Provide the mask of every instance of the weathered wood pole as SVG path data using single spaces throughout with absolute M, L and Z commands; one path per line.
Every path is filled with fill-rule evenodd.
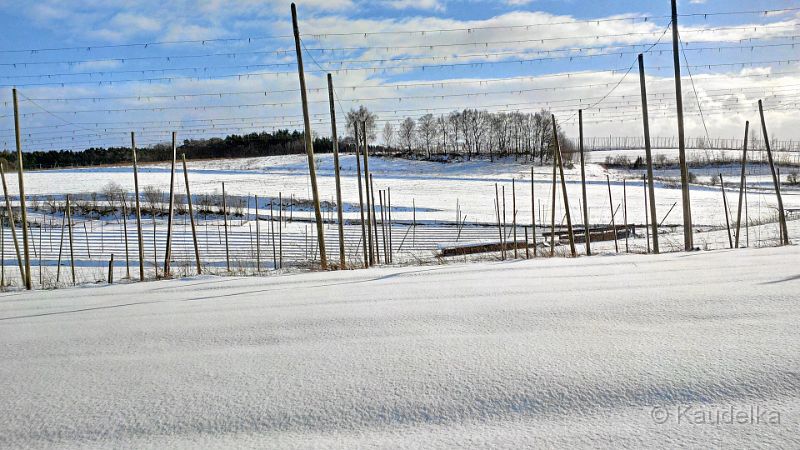
M 223 210 L 224 228 L 225 244 L 226 264 L 226 268 L 229 273 L 230 271 L 230 254 L 229 250 L 228 227 L 228 216 L 226 194 L 225 188 L 225 184 L 226 183 L 222 182 L 222 204 Z
M 728 205 L 725 191 L 724 186 L 724 182 L 722 173 L 719 173 L 720 185 L 722 195 L 723 199 L 724 211 L 726 223 L 726 227 L 728 235 L 729 243 L 730 248 L 734 248 L 734 246 L 731 229 L 728 211 Z
M 139 267 L 139 273 L 140 281 L 145 280 L 145 270 L 144 243 L 142 226 L 140 200 L 139 190 L 137 158 L 135 139 L 135 133 L 131 131 L 131 143 L 133 166 L 135 197 L 135 208 L 138 243 Z
M 745 189 L 746 180 L 745 178 L 746 174 L 747 154 L 749 127 L 749 121 L 746 121 L 742 160 L 741 167 L 741 173 L 739 193 L 737 218 L 736 223 L 735 243 L 735 247 L 739 248 L 741 224 L 742 208 L 744 202 L 743 200 Z
M 525 249 L 526 259 L 530 259 L 529 245 L 528 242 L 529 242 L 528 237 L 528 228 L 523 226 L 524 232 L 525 245 Z
M 164 276 L 169 277 L 171 273 L 170 269 L 170 265 L 172 245 L 172 230 L 174 211 L 174 205 L 175 195 L 174 191 L 175 179 L 175 170 L 177 154 L 176 132 L 172 131 L 172 154 L 170 178 L 169 203 L 167 230 L 165 249 Z
M 276 246 L 275 241 L 274 216 L 273 201 L 271 198 L 270 203 L 270 233 L 272 246 L 273 262 L 273 269 L 278 269 Z
M 502 238 L 502 246 L 503 258 L 506 259 L 507 243 L 508 234 L 507 227 L 506 202 L 505 189 L 505 185 L 501 186 L 502 202 L 502 231 L 503 229 Z
M 679 159 L 681 173 L 682 195 L 683 218 L 684 226 L 684 247 L 686 251 L 690 251 L 694 248 L 689 185 L 689 173 L 686 158 L 682 92 L 681 81 L 681 76 L 678 23 L 677 0 L 671 0 L 672 18 L 673 56 L 674 61 L 675 83 L 677 111 L 678 133 Z M 651 198 L 651 209 L 654 204 Z M 653 221 L 658 220 L 653 217 Z M 650 179 L 652 183 L 652 175 Z
M 60 282 L 60 276 L 63 247 L 64 237 L 66 225 L 66 220 L 67 216 L 65 210 L 65 214 L 62 219 L 61 234 L 59 246 L 59 250 L 57 264 L 57 272 L 56 283 Z M 2 224 L 0 221 L 0 228 Z
M 568 196 L 563 164 L 563 157 L 561 152 L 556 123 L 556 120 L 553 114 L 552 118 L 554 138 L 555 150 L 557 154 L 559 171 L 561 181 L 562 193 L 567 223 L 569 244 L 572 257 L 576 257 L 577 255 L 575 244 L 574 233 L 572 225 Z
M 388 228 L 389 250 L 389 260 L 391 264 L 393 261 L 393 231 L 392 210 L 391 195 L 391 191 L 390 187 L 387 187 L 387 192 L 388 214 Z
M 762 127 L 762 132 L 768 157 L 771 172 L 773 180 L 777 198 L 780 227 L 782 238 L 782 245 L 789 245 L 789 240 L 785 214 L 780 187 L 780 182 L 775 167 L 768 135 L 763 109 L 763 104 L 761 99 L 758 103 Z
M 629 252 L 628 224 L 627 203 L 627 196 L 626 181 L 627 180 L 623 179 L 623 218 L 625 230 L 625 243 L 626 253 L 630 253 Z
M 591 256 L 590 230 L 588 210 L 588 205 L 586 184 L 585 167 L 583 124 L 582 110 L 578 110 L 579 126 L 579 144 L 581 163 L 581 181 L 582 187 L 583 209 L 584 235 L 587 256 Z
M 260 247 L 260 226 L 259 211 L 258 196 L 256 195 L 254 196 L 255 206 L 255 214 L 256 236 L 256 266 L 257 272 L 261 272 L 261 267 L 260 260 L 261 262 Z
M 649 196 L 649 211 L 651 218 L 650 222 L 652 226 L 653 246 L 653 251 L 656 255 L 660 252 L 658 238 L 658 223 L 655 200 L 654 182 L 650 133 L 649 124 L 649 118 L 643 54 L 639 54 L 638 59 L 641 96 L 642 105 L 643 123 L 647 170 L 647 192 Z
M 369 268 L 369 251 L 367 241 L 367 231 L 365 222 L 364 207 L 363 190 L 361 172 L 361 162 L 359 148 L 360 147 L 358 135 L 358 128 L 357 124 L 354 124 L 355 146 L 355 154 L 357 173 L 359 200 L 359 204 L 360 220 L 362 236 L 361 240 L 363 252 L 363 262 L 364 268 Z
M 187 167 L 185 154 L 182 154 L 182 160 L 187 200 L 188 210 L 189 215 L 196 261 L 196 267 L 198 275 L 202 274 L 201 262 L 195 221 L 193 211 L 193 206 Z
M 73 231 L 71 211 L 70 198 L 68 194 L 66 197 L 66 212 L 67 222 L 69 241 L 70 257 L 70 261 L 72 281 L 73 285 L 77 284 L 76 283 L 76 276 L 75 267 L 74 248 Z
M 21 213 L 21 228 L 23 236 L 23 243 L 25 272 L 23 281 L 27 290 L 31 290 L 32 286 L 30 266 L 30 256 L 28 230 L 27 215 L 24 185 L 24 176 L 23 159 L 21 145 L 19 116 L 17 94 L 16 88 L 12 89 L 14 115 L 15 135 L 17 154 L 17 166 L 19 185 L 19 198 Z
M 499 184 L 495 183 L 495 192 L 496 196 L 495 201 L 495 205 L 498 231 L 500 240 L 499 242 L 501 250 L 501 258 L 506 259 L 503 251 L 502 252 L 503 246 L 503 231 L 500 213 L 500 205 L 498 185 Z
M 110 259 L 108 265 L 108 275 L 107 280 L 109 285 L 112 285 L 114 282 L 113 274 L 114 262 L 114 256 L 113 252 L 110 256 Z
M 372 209 L 372 202 L 370 192 L 370 185 L 369 181 L 370 179 L 368 165 L 368 148 L 366 144 L 366 139 L 362 139 L 362 143 L 363 147 L 362 147 L 364 167 L 364 184 L 366 200 L 367 212 L 366 228 L 368 241 L 366 243 L 368 244 L 369 264 L 372 267 L 375 263 L 373 242 L 372 231 L 371 232 L 373 218 Z M 354 126 L 357 127 L 360 125 L 357 121 Z M 366 134 L 366 128 L 362 131 Z M 358 136 L 361 137 L 360 133 Z
M 384 254 L 384 261 L 387 265 L 389 263 L 387 247 L 386 225 L 385 220 L 386 216 L 385 207 L 385 191 L 379 190 L 379 201 L 380 211 L 381 231 L 382 243 Z
M 551 228 L 550 251 L 550 256 L 553 257 L 555 253 L 555 210 L 556 206 L 557 166 L 557 158 L 554 150 L 552 155 L 553 163 L 552 171 L 551 202 Z
M 516 180 L 512 179 L 512 225 L 513 229 L 514 251 L 514 258 L 517 259 L 518 257 L 517 232 L 516 213 L 517 213 L 516 204 L 515 184 L 515 181 Z
M 609 203 L 611 214 L 611 219 L 614 237 L 615 247 L 615 253 L 619 253 L 616 224 L 615 223 L 615 213 L 613 204 L 613 200 L 611 190 L 610 179 L 607 174 L 607 182 L 609 199 Z
M 536 219 L 535 196 L 535 191 L 534 168 L 532 164 L 531 169 L 531 219 L 532 217 L 531 234 L 534 251 L 533 252 L 534 259 L 537 255 L 536 229 Z
M 126 278 L 129 279 L 131 278 L 130 273 L 129 249 L 128 240 L 127 217 L 126 194 L 123 194 L 122 201 L 123 226 L 124 238 L 125 253 L 126 273 Z
M 282 192 L 279 192 L 279 213 L 278 234 L 279 242 L 278 253 L 278 257 L 279 267 L 282 269 L 283 258 L 282 245 L 283 214 Z
M 648 203 L 647 176 L 646 173 L 643 177 L 644 199 L 645 224 L 646 242 L 646 251 L 648 255 L 651 251 L 650 242 L 650 236 L 649 227 L 650 229 L 648 210 Z
M 380 264 L 381 256 L 380 258 L 379 241 L 378 230 L 377 226 L 376 205 L 374 194 L 374 183 L 372 175 L 370 173 L 370 180 L 369 178 L 370 185 L 369 189 L 371 198 L 371 208 L 372 224 L 374 231 L 374 240 L 375 260 Z
M 305 144 L 308 161 L 313 203 L 317 229 L 317 233 L 320 256 L 321 270 L 327 270 L 327 263 L 323 223 L 319 199 L 313 148 L 313 140 L 309 116 L 308 103 L 302 56 L 300 34 L 297 19 L 296 5 L 292 2 L 291 7 L 292 19 L 297 59 L 298 74 L 299 78 L 304 122 L 304 132 Z
M 15 226 L 14 215 L 5 177 L 5 166 L 0 162 L 0 175 L 2 178 L 3 189 L 5 198 L 6 208 L 8 212 L 10 229 L 15 249 L 17 260 L 20 271 L 21 281 L 26 279 L 24 262 L 21 253 Z
M 346 260 L 345 249 L 344 230 L 343 207 L 340 174 L 340 170 L 339 151 L 337 130 L 332 76 L 329 72 L 327 75 L 330 111 L 331 121 L 335 179 L 336 190 L 337 212 L 339 240 L 339 252 L 340 260 L 339 269 L 342 270 L 346 269 Z

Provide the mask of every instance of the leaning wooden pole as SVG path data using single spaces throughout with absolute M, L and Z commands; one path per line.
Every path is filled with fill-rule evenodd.
M 560 147 L 555 117 L 552 115 L 552 120 L 554 137 L 555 149 L 557 156 L 562 189 L 562 193 L 567 223 L 569 244 L 572 257 L 576 257 L 577 255 L 575 244 L 574 233 L 572 225 L 566 182 L 564 173 L 563 160 Z
M 647 190 L 649 197 L 649 205 L 650 223 L 652 227 L 651 233 L 653 237 L 653 253 L 659 254 L 658 229 L 658 222 L 656 209 L 654 183 L 651 145 L 650 136 L 648 107 L 643 54 L 639 54 L 638 59 L 643 120 L 643 124 L 647 170 Z
M 582 187 L 583 209 L 584 235 L 587 256 L 591 256 L 590 231 L 588 208 L 587 191 L 586 186 L 584 146 L 583 123 L 582 110 L 578 110 L 579 126 L 579 144 L 581 163 L 581 183 Z
M 619 249 L 617 237 L 617 231 L 615 221 L 615 213 L 613 204 L 613 200 L 611 190 L 610 179 L 608 175 L 606 175 L 607 181 L 608 193 L 609 199 L 609 203 L 611 214 L 611 219 L 614 236 L 615 248 L 615 252 L 619 254 Z
M 75 259 L 74 256 L 74 247 L 73 232 L 71 211 L 70 198 L 68 194 L 66 197 L 66 212 L 68 232 L 69 239 L 70 259 L 71 273 L 73 285 L 76 284 Z
M 737 213 L 735 240 L 735 248 L 739 248 L 741 224 L 742 208 L 744 196 L 746 179 L 745 180 L 746 174 L 747 154 L 749 127 L 749 121 L 746 121 L 744 142 L 741 166 L 741 172 Z
M 145 268 L 144 245 L 141 214 L 140 197 L 139 191 L 138 174 L 137 156 L 136 152 L 135 133 L 131 131 L 131 144 L 133 165 L 135 200 L 135 204 L 136 222 L 138 243 L 139 269 L 140 282 L 145 279 Z
M 189 215 L 196 261 L 196 267 L 198 275 L 202 274 L 201 262 L 195 221 L 193 211 L 193 206 L 187 167 L 185 154 L 182 154 L 182 159 L 185 185 L 186 191 L 188 210 Z
M 6 208 L 8 213 L 9 219 L 10 232 L 11 232 L 16 254 L 18 265 L 20 270 L 21 280 L 25 280 L 26 278 L 25 265 L 22 257 L 15 226 L 14 215 L 5 177 L 5 166 L 0 162 L 0 175 L 2 178 L 3 189 L 5 198 Z
M 375 252 L 377 249 L 377 242 L 373 242 L 372 232 L 371 229 L 374 218 L 374 195 L 371 191 L 369 168 L 368 142 L 365 136 L 360 135 L 367 135 L 366 126 L 363 126 L 362 133 L 358 136 L 362 137 L 362 145 L 364 168 L 365 193 L 366 197 L 367 213 L 367 230 L 369 249 L 369 262 L 370 266 L 375 265 Z M 361 125 L 357 121 L 355 126 Z
M 23 243 L 25 271 L 23 281 L 27 290 L 31 290 L 32 286 L 30 264 L 30 256 L 28 230 L 27 215 L 24 185 L 24 172 L 20 133 L 19 113 L 18 108 L 17 91 L 15 87 L 12 91 L 13 97 L 14 120 L 17 155 L 17 166 L 19 185 L 19 198 L 21 213 L 21 229 L 23 237 Z
M 764 140 L 771 172 L 776 193 L 778 206 L 778 210 L 781 234 L 782 234 L 781 239 L 782 245 L 789 245 L 789 240 L 786 219 L 780 187 L 780 183 L 774 163 L 763 110 L 763 104 L 761 99 L 758 103 L 762 127 L 762 136 Z
M 230 272 L 230 256 L 228 234 L 228 216 L 226 195 L 225 186 L 224 182 L 222 182 L 222 203 L 223 211 L 224 227 L 225 243 L 226 265 L 227 272 Z
M 172 234 L 174 211 L 174 205 L 175 195 L 174 191 L 175 181 L 175 170 L 177 154 L 176 132 L 172 132 L 172 154 L 170 180 L 169 201 L 168 221 L 167 226 L 167 232 L 165 248 L 165 252 L 164 273 L 165 277 L 169 277 L 171 272 L 170 269 L 170 264 L 172 253 Z
M 725 215 L 726 227 L 728 235 L 729 243 L 730 248 L 734 248 L 734 246 L 731 229 L 728 211 L 728 206 L 727 199 L 724 187 L 724 181 L 722 173 L 719 173 L 720 186 L 723 199 L 724 213 Z
M 128 215 L 126 194 L 123 194 L 123 200 L 122 205 L 124 241 L 125 253 L 126 275 L 127 279 L 131 279 L 130 270 L 130 262 L 129 247 L 128 238 L 127 215 Z
M 552 155 L 553 163 L 552 171 L 551 200 L 551 228 L 550 251 L 550 256 L 553 257 L 555 253 L 555 218 L 556 186 L 557 177 L 556 179 L 557 169 L 557 162 L 555 150 Z
M 297 59 L 297 64 L 301 95 L 302 106 L 304 122 L 304 134 L 306 151 L 308 159 L 309 173 L 311 183 L 312 197 L 314 208 L 320 257 L 321 269 L 327 271 L 327 262 L 324 232 L 324 226 L 321 212 L 317 182 L 313 148 L 313 140 L 309 115 L 305 78 L 303 64 L 299 29 L 297 19 L 296 5 L 292 2 L 291 7 L 292 19 L 295 43 Z
M 363 252 L 363 264 L 365 268 L 369 268 L 369 250 L 367 246 L 367 231 L 365 222 L 364 207 L 364 198 L 361 173 L 361 166 L 359 150 L 358 128 L 356 124 L 354 124 L 355 146 L 355 153 L 359 198 L 359 205 L 360 219 L 362 238 L 361 240 Z
M 690 251 L 694 248 L 689 185 L 689 172 L 686 158 L 685 139 L 681 77 L 678 23 L 677 4 L 677 0 L 671 0 L 672 16 L 673 56 L 674 61 L 675 83 L 677 111 L 679 158 L 681 176 L 683 217 L 684 245 L 685 251 Z M 653 201 L 651 198 L 651 209 L 653 205 Z M 652 176 L 649 177 L 652 183 Z M 654 217 L 652 221 L 657 221 Z
M 346 259 L 345 250 L 342 193 L 340 175 L 340 171 L 339 150 L 333 87 L 332 76 L 329 72 L 327 75 L 331 122 L 334 163 L 334 168 L 336 191 L 338 228 L 339 238 L 339 254 L 340 258 L 339 269 L 342 270 L 346 269 Z

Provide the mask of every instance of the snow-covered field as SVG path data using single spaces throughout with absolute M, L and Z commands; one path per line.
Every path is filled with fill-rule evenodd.
M 800 283 L 798 246 L 780 248 L 569 259 L 549 259 L 304 274 L 265 278 L 199 278 L 29 293 L 17 292 L 0 295 L 0 448 L 74 447 L 197 448 L 220 447 L 318 448 L 611 447 L 756 447 L 797 448 L 800 444 Z

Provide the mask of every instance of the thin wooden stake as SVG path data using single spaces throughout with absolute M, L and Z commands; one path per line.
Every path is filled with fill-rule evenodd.
M 591 256 L 590 231 L 588 208 L 587 191 L 586 186 L 585 165 L 584 146 L 583 125 L 582 110 L 578 110 L 579 126 L 579 144 L 581 163 L 581 183 L 582 187 L 583 209 L 584 235 L 587 256 Z
M 731 229 L 728 211 L 728 207 L 726 195 L 724 187 L 724 182 L 723 178 L 722 173 L 719 173 L 720 185 L 723 198 L 724 211 L 725 215 L 727 234 L 728 232 L 729 244 L 730 248 L 734 248 L 734 246 Z
M 24 282 L 26 290 L 31 290 L 32 286 L 30 266 L 30 257 L 28 231 L 27 214 L 24 186 L 24 174 L 22 150 L 21 145 L 19 116 L 17 94 L 16 88 L 12 89 L 13 97 L 14 120 L 17 155 L 17 165 L 19 189 L 19 199 L 21 211 L 21 228 L 23 236 L 23 245 L 25 264 Z
M 342 195 L 340 175 L 340 170 L 339 151 L 335 110 L 334 103 L 334 94 L 333 87 L 332 76 L 329 72 L 327 75 L 332 134 L 332 140 L 334 157 L 336 194 L 337 212 L 339 240 L 339 249 L 340 259 L 339 270 L 346 270 L 346 258 L 345 251 L 343 210 Z
M 63 246 L 66 221 L 67 215 L 65 209 L 65 213 L 62 219 L 61 232 L 57 265 L 57 271 L 56 284 L 60 283 L 61 262 L 62 260 Z
M 5 166 L 0 162 L 0 175 L 2 178 L 3 189 L 6 203 L 6 208 L 8 212 L 10 229 L 12 236 L 16 254 L 18 264 L 20 271 L 21 281 L 26 279 L 24 262 L 21 253 L 17 235 L 15 227 L 14 214 L 8 191 L 5 175 Z
M 317 229 L 317 233 L 320 256 L 321 270 L 327 270 L 327 263 L 323 222 L 320 206 L 316 175 L 313 147 L 313 139 L 309 116 L 308 103 L 302 56 L 299 28 L 298 26 L 296 6 L 293 2 L 291 6 L 293 28 L 297 59 L 297 63 L 300 86 L 304 123 L 304 134 L 306 151 L 308 159 L 309 173 L 311 183 L 312 197 Z
M 556 180 L 557 168 L 557 158 L 554 150 L 552 155 L 553 161 L 552 173 L 551 200 L 551 228 L 550 251 L 550 255 L 552 258 L 555 254 L 555 219 L 556 186 L 557 178 Z
M 535 191 L 534 168 L 532 164 L 531 169 L 531 219 L 532 217 L 531 234 L 534 251 L 533 252 L 534 259 L 537 255 L 536 229 L 536 218 L 535 195 Z
M 261 273 L 261 267 L 260 260 L 261 262 L 260 247 L 261 249 L 260 240 L 260 224 L 259 213 L 258 196 L 254 195 L 255 205 L 256 214 L 255 212 L 256 237 L 256 266 L 257 272 Z
M 113 252 L 110 256 L 110 260 L 108 264 L 108 274 L 107 281 L 108 279 L 108 284 L 111 285 L 114 283 L 113 273 L 114 265 L 114 255 Z
M 355 154 L 357 173 L 359 200 L 359 204 L 360 220 L 362 236 L 361 240 L 363 251 L 363 262 L 364 268 L 368 268 L 370 263 L 369 258 L 369 250 L 367 244 L 367 230 L 365 222 L 364 207 L 363 190 L 361 172 L 361 162 L 359 149 L 360 145 L 359 140 L 358 127 L 357 123 L 354 123 L 355 147 Z
M 279 248 L 279 254 L 278 252 L 279 260 L 279 266 L 282 270 L 283 266 L 282 238 L 283 220 L 283 211 L 282 194 L 283 193 L 279 192 L 279 222 L 278 226 Z
M 614 236 L 615 246 L 615 252 L 619 254 L 619 249 L 617 235 L 617 231 L 615 223 L 615 213 L 614 209 L 609 176 L 607 174 L 607 184 L 608 188 L 609 202 L 611 213 L 611 219 Z
M 515 182 L 512 178 L 512 220 L 514 247 L 514 258 L 517 259 L 518 257 L 517 232 L 517 227 L 516 218 L 517 212 L 516 205 Z
M 570 249 L 572 257 L 576 257 L 577 253 L 575 245 L 574 232 L 572 225 L 570 208 L 563 165 L 563 157 L 561 152 L 556 123 L 556 119 L 552 115 L 552 120 L 555 146 L 555 150 L 557 154 L 559 170 L 561 181 L 563 199 L 567 224 Z
M 626 181 L 627 180 L 623 179 L 623 216 L 625 231 L 625 243 L 626 253 L 630 253 L 629 246 L 628 231 L 627 198 Z
M 128 240 L 127 217 L 127 207 L 126 205 L 127 199 L 124 197 L 128 194 L 124 194 L 123 199 L 122 205 L 123 209 L 123 225 L 125 253 L 126 273 L 127 280 L 131 278 L 130 272 L 129 249 Z
M 77 284 L 76 283 L 76 278 L 75 265 L 74 250 L 73 229 L 71 213 L 70 197 L 67 194 L 66 199 L 66 212 L 69 241 L 70 257 L 70 261 L 72 280 L 73 285 Z
M 231 272 L 230 265 L 229 239 L 228 236 L 228 219 L 227 204 L 225 187 L 225 183 L 222 181 L 222 202 L 223 210 L 224 226 L 225 246 L 226 262 L 226 266 L 227 272 Z
M 650 228 L 648 210 L 648 205 L 647 176 L 646 173 L 643 177 L 644 199 L 645 224 L 646 240 L 646 251 L 648 255 L 651 251 L 650 242 L 650 234 L 649 230 Z
M 135 133 L 131 131 L 131 144 L 133 165 L 135 196 L 136 221 L 138 241 L 139 269 L 139 277 L 142 282 L 145 278 L 145 269 L 144 244 L 141 214 L 138 177 L 138 171 L 136 150 L 135 137 Z
M 270 230 L 272 246 L 273 260 L 273 268 L 275 271 L 278 267 L 277 260 L 277 252 L 276 252 L 274 218 L 273 201 L 271 198 L 270 203 Z
M 741 224 L 742 209 L 743 203 L 743 198 L 745 191 L 745 186 L 746 182 L 745 178 L 746 174 L 747 154 L 749 127 L 749 121 L 746 121 L 741 168 L 741 173 L 738 202 L 738 208 L 736 224 L 735 243 L 735 247 L 739 248 Z
M 374 240 L 375 260 L 380 264 L 381 256 L 380 258 L 379 244 L 379 240 L 377 224 L 376 208 L 376 204 L 374 196 L 374 183 L 372 175 L 370 173 L 370 188 L 369 188 L 371 199 L 371 208 L 372 224 L 374 231 Z
M 502 238 L 501 247 L 504 260 L 507 256 L 507 225 L 506 204 L 505 185 L 501 186 L 502 200 Z
M 528 231 L 527 227 L 523 227 L 524 231 L 525 243 L 525 247 L 526 259 L 530 259 L 530 255 L 528 241 Z
M 166 242 L 165 249 L 164 276 L 169 277 L 171 274 L 170 265 L 172 253 L 172 231 L 174 211 L 174 205 L 175 195 L 174 191 L 175 179 L 175 170 L 177 154 L 176 132 L 172 132 L 172 154 L 170 178 L 169 205 Z
M 503 245 L 503 231 L 500 213 L 500 205 L 498 184 L 495 182 L 495 192 L 496 196 L 495 201 L 495 206 L 497 222 L 498 231 L 500 240 L 501 256 L 505 259 L 502 251 Z
M 188 212 L 190 220 L 196 263 L 196 267 L 198 275 L 202 274 L 201 260 L 199 251 L 199 247 L 193 210 L 192 196 L 191 196 L 186 159 L 185 154 L 182 154 L 182 159 L 185 185 L 187 198 Z
M 789 240 L 785 214 L 780 187 L 780 182 L 775 167 L 768 135 L 763 109 L 763 105 L 760 99 L 758 103 L 762 127 L 762 132 L 773 180 L 777 198 L 779 218 L 782 241 L 782 245 L 789 245 Z

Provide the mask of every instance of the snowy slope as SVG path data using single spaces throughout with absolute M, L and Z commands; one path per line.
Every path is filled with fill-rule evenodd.
M 232 446 L 285 448 L 424 447 L 623 447 L 800 446 L 800 296 L 798 247 L 662 255 L 558 259 L 307 274 L 265 278 L 203 278 L 43 292 L 4 294 L 0 299 L 0 447 L 184 447 Z M 710 411 L 749 411 L 752 405 L 780 415 L 780 424 L 702 424 L 679 422 L 675 415 L 682 405 Z M 674 415 L 661 425 L 653 421 L 653 406 L 661 406 Z

